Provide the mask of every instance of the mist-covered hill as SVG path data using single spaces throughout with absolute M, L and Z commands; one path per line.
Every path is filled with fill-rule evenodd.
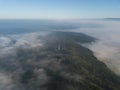
M 110 69 L 108 69 L 106 65 L 98 60 L 97 59 L 93 54 L 93 52 L 86 48 L 81 45 L 84 43 L 91 43 L 95 41 L 96 39 L 94 38 L 81 33 L 65 32 L 51 32 L 53 33 L 49 33 L 46 37 L 41 37 L 44 42 L 43 46 L 39 46 L 28 48 L 20 47 L 16 47 L 15 51 L 16 52 L 11 54 L 4 57 L 0 57 L 0 71 L 4 74 L 0 73 L 0 80 L 2 80 L 5 82 L 0 82 L 1 83 L 0 88 L 2 90 L 120 90 L 120 77 L 119 77 L 113 73 Z

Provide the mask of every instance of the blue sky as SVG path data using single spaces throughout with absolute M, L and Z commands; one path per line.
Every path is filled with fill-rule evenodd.
M 120 0 L 0 0 L 0 18 L 3 19 L 69 19 L 86 18 L 111 18 L 109 17 L 116 18 L 120 18 Z

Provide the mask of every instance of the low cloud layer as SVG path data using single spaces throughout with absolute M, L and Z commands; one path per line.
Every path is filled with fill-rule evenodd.
M 120 32 L 120 22 L 112 21 L 93 20 L 81 20 L 76 21 L 72 20 L 74 21 L 60 21 L 56 24 L 55 20 L 50 26 L 49 24 L 50 22 L 46 24 L 47 23 L 43 22 L 45 23 L 40 30 L 46 29 L 44 30 L 49 31 L 56 31 L 54 30 L 60 31 L 64 31 L 81 32 L 89 35 L 94 37 L 98 39 L 96 42 L 90 44 L 84 45 L 86 47 L 93 51 L 95 56 L 101 61 L 102 61 L 112 70 L 117 74 L 120 75 L 120 40 L 119 36 Z M 50 33 L 51 32 L 32 32 L 28 33 L 20 34 L 15 34 L 11 35 L 8 33 L 5 35 L 0 35 L 0 62 L 5 68 L 3 69 L 2 65 L 0 69 L 0 89 L 3 90 L 26 90 L 26 89 L 21 87 L 21 85 L 20 85 L 13 80 L 14 74 L 20 76 L 18 75 L 24 72 L 24 71 L 22 66 L 19 66 L 18 62 L 14 61 L 16 56 L 17 50 L 19 48 L 27 49 L 32 48 L 39 46 L 40 47 L 44 46 L 44 41 L 45 43 L 44 37 Z M 41 82 L 41 85 L 47 81 L 50 78 L 48 77 L 47 77 L 45 72 L 44 69 L 40 68 L 42 69 L 36 69 L 35 68 L 34 73 L 38 74 L 37 79 L 44 81 L 46 81 L 45 82 Z M 11 74 L 6 72 L 11 66 L 17 68 L 15 69 L 17 70 L 12 73 Z M 43 67 L 48 67 L 49 61 L 50 60 L 43 60 L 42 62 L 41 60 L 41 65 L 47 65 Z M 54 59 L 51 68 L 54 68 L 54 64 L 58 63 L 60 62 L 55 62 Z M 31 64 L 35 62 L 26 62 L 29 64 L 29 63 Z M 16 76 L 15 80 L 17 81 L 18 78 Z M 46 28 L 46 25 L 49 25 L 49 27 Z M 60 67 L 62 66 L 58 66 L 56 67 Z
M 44 42 L 43 38 L 48 34 L 50 33 L 48 32 L 42 32 L 38 33 L 33 33 L 21 34 L 7 35 L 1 35 L 0 38 L 0 44 L 1 42 L 0 47 L 0 56 L 3 56 L 7 54 L 11 54 L 14 53 L 17 48 L 31 48 L 39 46 L 41 46 L 45 43 Z
M 84 23 L 93 23 L 98 24 L 104 27 L 96 27 L 98 28 L 94 27 L 93 28 L 85 27 L 81 28 L 78 30 L 74 30 L 77 32 L 82 32 L 92 36 L 98 39 L 96 42 L 89 45 L 84 45 L 93 51 L 95 56 L 100 60 L 104 62 L 109 68 L 117 74 L 120 75 L 120 22 L 118 21 L 106 21 L 98 20 L 92 21 L 93 20 L 89 21 L 84 21 Z
M 20 55 L 21 57 L 21 54 L 26 55 L 20 50 L 27 51 L 30 49 L 32 49 L 36 47 L 42 48 L 42 47 L 44 44 L 45 40 L 42 38 L 44 38 L 50 33 L 48 32 L 42 32 L 38 33 L 31 33 L 25 34 L 9 35 L 1 35 L 0 38 L 0 44 L 1 42 L 0 47 L 0 90 L 26 90 L 28 89 L 26 85 L 25 87 L 19 83 L 20 78 L 21 74 L 25 73 L 26 71 L 25 67 L 27 67 L 33 63 L 31 62 L 23 61 L 24 63 L 22 64 L 20 60 L 22 59 L 18 58 L 17 58 L 19 54 L 20 53 L 21 53 Z M 46 78 L 45 74 L 43 70 L 36 70 L 38 69 L 34 70 L 37 76 L 39 72 L 39 77 L 38 81 L 40 78 L 43 82 L 41 82 L 41 85 L 45 82 Z M 27 53 L 27 54 L 31 53 L 31 51 Z M 31 90 L 33 90 L 32 88 Z M 34 64 L 34 61 L 33 62 Z

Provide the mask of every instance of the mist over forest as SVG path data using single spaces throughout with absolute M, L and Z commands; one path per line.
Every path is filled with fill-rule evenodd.
M 119 90 L 119 86 L 115 85 L 115 83 L 119 84 L 119 79 L 117 82 L 117 78 L 119 78 L 120 72 L 120 42 L 119 37 L 120 29 L 119 31 L 120 25 L 120 21 L 118 20 L 108 19 L 94 20 L 89 20 L 0 20 L 0 90 L 28 90 L 62 90 L 62 88 L 68 90 L 79 90 L 79 88 L 83 88 L 83 90 L 93 90 L 96 88 L 100 90 L 114 90 L 113 88 L 116 87 L 115 90 Z M 106 81 L 109 85 L 105 87 L 104 83 L 99 85 L 99 83 L 95 84 L 92 80 L 92 75 L 94 76 L 96 81 L 104 82 L 104 78 L 111 80 L 109 77 L 113 77 L 113 81 L 110 83 Z M 99 81 L 97 78 L 98 72 L 99 70 L 103 71 L 105 67 L 106 72 L 104 77 L 104 71 L 100 74 Z M 61 88 L 58 89 L 59 83 L 57 85 L 57 79 L 58 81 L 60 77 L 61 83 L 60 81 Z M 87 82 L 88 88 L 85 88 L 84 83 L 81 84 L 82 81 Z M 91 71 L 98 65 L 100 67 L 94 70 L 96 71 Z M 87 81 L 87 77 L 91 81 Z M 84 71 L 83 75 L 80 74 Z M 76 62 L 70 60 L 76 60 Z M 72 70 L 70 72 L 69 68 Z M 95 64 L 93 68 L 92 66 Z M 90 67 L 90 69 L 87 68 Z
M 24 45 L 24 42 L 28 42 L 31 45 L 33 40 L 33 44 L 35 44 L 37 43 L 36 38 L 37 36 L 42 33 L 44 36 L 43 32 L 48 32 L 55 31 L 74 32 L 78 32 L 86 34 L 94 37 L 99 40 L 91 44 L 85 45 L 86 46 L 93 51 L 95 55 L 97 58 L 105 63 L 118 74 L 120 73 L 119 66 L 120 60 L 119 54 L 120 50 L 119 45 L 120 47 L 119 33 L 120 23 L 118 19 L 106 18 L 107 19 L 95 20 L 68 20 L 70 21 L 60 20 L 57 21 L 53 20 L 1 20 L 0 23 L 0 32 L 1 36 L 0 40 L 1 44 L 0 47 L 2 48 L 8 46 L 6 45 L 12 42 L 10 41 L 16 37 L 17 37 L 16 42 L 18 38 L 19 43 L 18 45 L 23 43 Z M 26 38 L 21 38 L 21 36 L 24 37 Z M 29 37 L 30 38 L 32 39 L 29 40 Z M 20 37 L 20 41 L 19 39 Z M 30 42 L 28 41 L 32 41 Z M 39 34 L 38 33 L 39 31 Z

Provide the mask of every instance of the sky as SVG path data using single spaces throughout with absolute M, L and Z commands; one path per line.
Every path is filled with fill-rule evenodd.
M 94 18 L 120 18 L 120 0 L 0 0 L 0 19 L 73 19 Z

